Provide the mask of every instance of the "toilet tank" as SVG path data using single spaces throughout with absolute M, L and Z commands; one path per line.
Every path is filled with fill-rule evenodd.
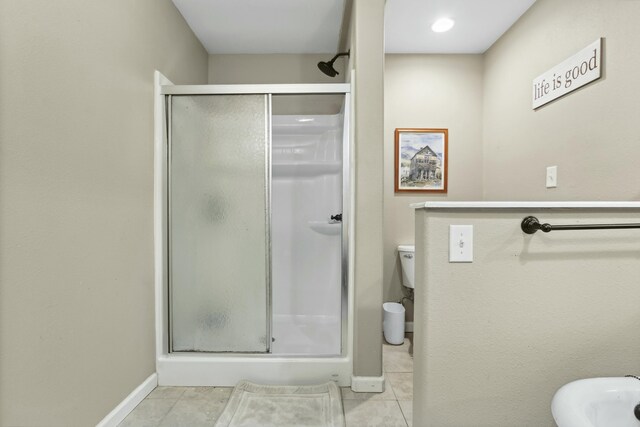
M 402 283 L 405 287 L 414 289 L 415 269 L 415 246 L 411 245 L 401 245 L 397 247 L 400 258 L 402 269 Z

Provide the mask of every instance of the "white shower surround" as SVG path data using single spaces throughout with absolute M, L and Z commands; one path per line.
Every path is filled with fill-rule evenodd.
M 330 215 L 342 213 L 342 189 L 343 125 L 342 114 L 329 115 L 273 115 L 272 122 L 271 244 L 272 298 L 272 353 L 278 355 L 307 355 L 338 356 L 341 352 L 342 285 L 341 264 L 341 223 L 331 223 Z
M 167 174 L 164 120 L 164 95 L 177 90 L 186 93 L 273 93 L 307 93 L 311 94 L 326 93 L 345 93 L 344 129 L 343 172 L 348 174 L 347 181 L 352 181 L 353 175 L 351 148 L 352 131 L 349 122 L 351 113 L 349 84 L 325 85 L 315 84 L 303 85 L 226 85 L 172 86 L 168 79 L 156 72 L 155 127 L 155 197 L 154 206 L 156 319 L 156 368 L 159 386 L 232 386 L 242 379 L 271 384 L 311 384 L 332 380 L 343 386 L 350 385 L 353 369 L 353 221 L 344 221 L 344 232 L 348 233 L 348 252 L 343 255 L 347 257 L 347 280 L 346 317 L 342 322 L 342 350 L 339 356 L 280 356 L 272 354 L 262 355 L 185 353 L 177 354 L 168 352 L 168 331 L 167 310 L 168 304 L 166 266 L 166 182 Z M 342 211 L 347 218 L 354 202 L 353 188 L 347 187 L 348 191 L 343 199 L 348 201 Z M 318 320 L 332 321 L 329 316 Z M 294 326 L 296 322 L 285 322 Z M 285 316 L 294 314 L 284 312 Z

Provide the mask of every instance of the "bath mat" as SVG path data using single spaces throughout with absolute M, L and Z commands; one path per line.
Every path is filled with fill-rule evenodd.
M 319 385 L 307 386 L 270 386 L 254 384 L 247 381 L 242 381 L 236 385 L 224 410 L 214 426 L 219 427 L 344 427 L 345 423 L 340 392 L 339 388 L 332 382 Z

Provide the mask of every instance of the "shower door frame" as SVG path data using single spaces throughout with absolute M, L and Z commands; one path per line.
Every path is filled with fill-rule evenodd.
M 241 379 L 300 384 L 331 379 L 344 386 L 350 385 L 353 365 L 353 273 L 352 269 L 353 225 L 350 216 L 354 199 L 351 184 L 353 170 L 351 161 L 352 139 L 352 128 L 351 84 L 318 84 L 174 85 L 157 71 L 156 80 L 155 124 L 155 201 L 154 205 L 156 324 L 156 368 L 159 385 L 233 385 Z M 342 178 L 342 198 L 343 214 L 341 244 L 341 287 L 342 291 L 341 354 L 336 356 L 282 356 L 269 353 L 234 353 L 170 352 L 169 256 L 168 235 L 169 190 L 168 186 L 170 122 L 168 118 L 171 96 L 188 95 L 249 95 L 265 95 L 269 98 L 267 125 L 269 131 L 266 161 L 267 187 L 267 244 L 270 249 L 271 181 L 271 141 L 272 137 L 271 120 L 271 95 L 344 95 Z M 272 318 L 271 281 L 268 276 L 268 327 L 270 335 Z M 282 377 L 282 369 L 290 373 L 290 377 Z

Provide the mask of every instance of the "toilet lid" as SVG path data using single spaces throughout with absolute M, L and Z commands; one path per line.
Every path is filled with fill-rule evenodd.
M 415 246 L 413 245 L 401 245 L 399 246 L 398 247 L 398 251 L 401 252 L 415 252 Z

